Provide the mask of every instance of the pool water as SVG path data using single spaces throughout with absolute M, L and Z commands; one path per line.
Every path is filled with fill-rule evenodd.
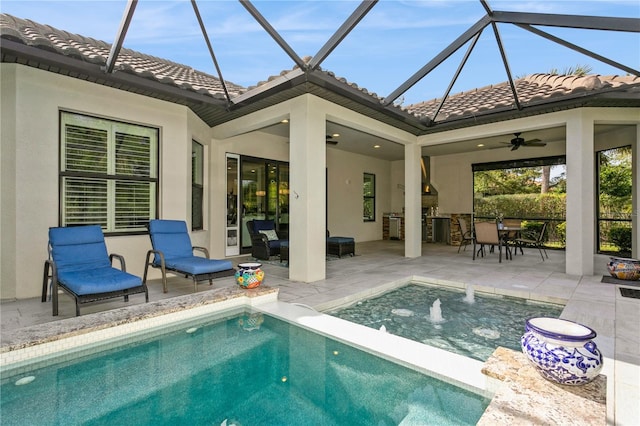
M 33 370 L 15 369 L 20 372 L 2 371 L 0 399 L 2 425 L 112 425 L 116 424 L 157 425 L 398 425 L 456 425 L 475 424 L 489 404 L 487 398 L 266 315 L 242 311 L 221 319 L 182 323 L 166 333 L 127 343 L 111 343 L 103 351 L 65 361 L 53 359 L 39 362 Z
M 461 290 L 450 289 L 439 287 L 410 284 L 376 297 L 358 302 L 350 306 L 330 312 L 330 315 L 373 328 L 385 330 L 390 333 L 463 355 L 483 362 L 500 346 L 520 351 L 520 339 L 524 332 L 525 320 L 531 317 L 541 316 L 559 318 L 563 308 L 559 305 L 538 303 L 516 298 L 495 296 L 477 293 L 469 294 Z M 432 315 L 439 309 L 435 309 L 439 299 L 440 316 Z

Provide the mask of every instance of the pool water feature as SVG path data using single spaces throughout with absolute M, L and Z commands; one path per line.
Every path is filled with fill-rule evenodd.
M 525 320 L 532 317 L 560 317 L 563 307 L 559 305 L 528 301 L 523 299 L 493 295 L 456 289 L 416 284 L 411 284 L 327 313 L 333 316 L 420 342 L 481 361 L 485 361 L 499 345 L 520 352 L 520 337 L 524 334 Z
M 51 358 L 33 363 L 32 367 L 6 368 L 2 371 L 0 399 L 3 425 L 100 424 L 278 425 L 407 424 L 476 424 L 490 401 L 486 398 L 260 312 L 243 310 L 230 313 L 223 318 L 190 320 L 142 335 L 139 339 L 105 343 L 78 357 Z

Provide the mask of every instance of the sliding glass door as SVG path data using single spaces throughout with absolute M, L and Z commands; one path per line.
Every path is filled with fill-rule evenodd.
M 242 252 L 247 252 L 251 246 L 251 242 L 246 223 L 254 219 L 270 219 L 275 221 L 277 232 L 284 233 L 288 232 L 289 216 L 289 167 L 287 163 L 257 158 L 241 156 L 241 164 L 240 171 L 241 181 L 239 190 L 241 197 L 241 227 L 240 232 L 242 244 Z

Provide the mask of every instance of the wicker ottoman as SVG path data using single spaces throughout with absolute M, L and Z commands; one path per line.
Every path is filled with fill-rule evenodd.
M 327 254 L 336 256 L 340 257 L 347 254 L 354 256 L 355 252 L 355 245 L 354 238 L 350 237 L 343 237 L 338 236 L 334 237 L 327 237 Z

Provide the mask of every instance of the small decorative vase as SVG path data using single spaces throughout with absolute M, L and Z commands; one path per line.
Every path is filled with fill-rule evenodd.
M 235 278 L 238 285 L 244 288 L 249 289 L 255 288 L 259 286 L 262 282 L 264 278 L 264 272 L 260 269 L 263 264 L 257 263 L 242 263 L 238 265 L 238 269 L 235 274 Z
M 640 260 L 628 258 L 610 257 L 610 261 L 607 266 L 610 274 L 613 277 L 622 280 L 640 280 Z
M 524 334 L 521 339 L 522 350 L 529 360 L 544 378 L 563 385 L 582 385 L 590 382 L 599 374 L 603 364 L 603 358 L 595 343 L 591 339 L 596 338 L 596 332 L 589 327 L 570 321 L 553 318 L 538 317 L 527 320 Z

